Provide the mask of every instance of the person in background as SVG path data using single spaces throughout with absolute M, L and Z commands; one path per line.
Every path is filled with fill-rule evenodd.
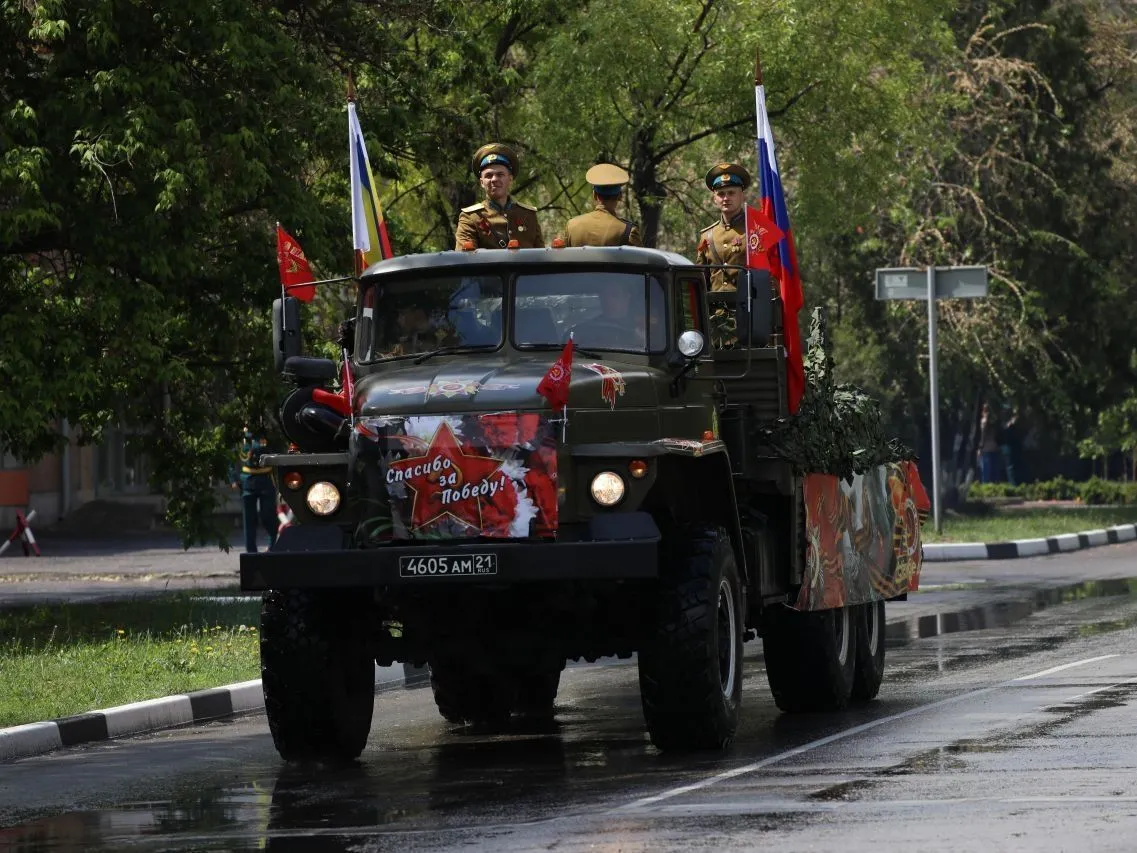
M 1018 417 L 1018 411 L 1009 407 L 1004 407 L 1004 414 L 1007 418 L 1003 423 L 998 435 L 999 446 L 1006 482 L 1011 485 L 1016 485 L 1016 467 L 1015 460 L 1018 455 L 1019 438 Z
M 1001 453 L 998 439 L 999 431 L 999 424 L 997 419 L 991 412 L 988 404 L 984 403 L 981 410 L 978 458 L 980 470 L 980 482 L 985 483 L 996 482 L 998 476 Z
M 571 218 L 565 226 L 564 241 L 566 247 L 641 245 L 639 231 L 634 222 L 619 217 L 617 213 L 623 194 L 623 187 L 631 180 L 627 171 L 616 165 L 603 163 L 592 166 L 585 175 L 586 181 L 592 185 L 594 211 Z
M 233 487 L 241 490 L 246 553 L 257 553 L 257 536 L 258 522 L 269 535 L 270 548 L 275 542 L 279 524 L 277 513 L 277 491 L 271 475 L 272 469 L 261 465 L 259 457 L 269 449 L 262 429 L 254 431 L 245 425 L 239 460 L 240 464 L 232 483 Z

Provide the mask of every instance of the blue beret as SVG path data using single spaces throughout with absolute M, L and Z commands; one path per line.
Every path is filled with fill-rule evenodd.
M 707 174 L 705 181 L 708 188 L 712 190 L 727 187 L 736 186 L 746 189 L 750 184 L 750 175 L 744 168 L 736 164 L 726 163 L 721 163 L 713 167 Z
M 481 159 L 479 166 L 480 170 L 491 165 L 503 165 L 512 172 L 512 163 L 505 155 L 498 153 L 490 153 Z

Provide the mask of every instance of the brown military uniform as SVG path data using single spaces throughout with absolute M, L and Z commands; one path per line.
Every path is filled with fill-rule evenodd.
M 536 208 L 509 198 L 504 209 L 488 199 L 462 209 L 458 219 L 456 233 L 456 250 L 464 250 L 467 240 L 479 249 L 489 249 L 508 248 L 510 240 L 517 240 L 519 248 L 541 248 L 545 246 L 537 218 Z
M 635 223 L 615 216 L 602 206 L 598 204 L 595 210 L 570 219 L 565 228 L 564 237 L 565 247 L 600 246 L 641 245 L 640 233 Z
M 696 264 L 730 264 L 738 266 L 746 266 L 745 212 L 743 208 L 728 224 L 721 219 L 701 232 L 696 255 Z M 713 290 L 736 290 L 737 270 L 714 270 L 711 276 Z

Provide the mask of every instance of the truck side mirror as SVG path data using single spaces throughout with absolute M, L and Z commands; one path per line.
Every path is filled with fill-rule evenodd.
M 300 355 L 301 349 L 299 300 L 293 296 L 274 299 L 272 311 L 274 365 L 277 373 L 282 373 L 288 359 Z
M 740 270 L 737 280 L 737 301 L 736 319 L 738 340 L 748 347 L 766 347 L 773 331 L 773 290 L 769 270 L 747 269 Z

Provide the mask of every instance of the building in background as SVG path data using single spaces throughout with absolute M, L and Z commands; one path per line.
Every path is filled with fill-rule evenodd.
M 96 445 L 80 446 L 73 435 L 63 452 L 48 455 L 33 465 L 26 465 L 7 452 L 0 454 L 0 532 L 5 536 L 15 525 L 17 511 L 38 513 L 33 527 L 48 527 L 68 517 L 85 505 L 97 500 L 136 505 L 140 516 L 157 518 L 164 510 L 164 498 L 150 487 L 148 462 L 145 456 L 129 448 L 123 429 L 108 430 L 102 443 Z

